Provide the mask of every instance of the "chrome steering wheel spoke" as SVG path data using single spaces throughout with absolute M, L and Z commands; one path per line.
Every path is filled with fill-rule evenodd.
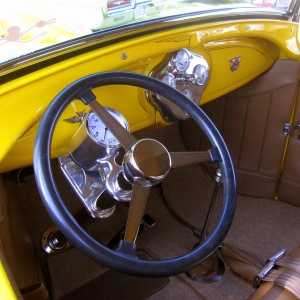
M 189 152 L 171 152 L 169 153 L 171 158 L 171 168 L 175 168 L 189 165 L 193 164 L 197 164 L 206 162 L 210 162 L 219 161 L 219 155 L 216 148 L 207 151 Z
M 131 134 L 113 117 L 112 117 L 110 113 L 108 113 L 106 109 L 95 100 L 89 103 L 90 106 L 98 116 L 112 133 L 121 144 L 124 148 L 125 150 L 129 149 L 130 146 L 136 142 L 137 142 L 137 139 Z
M 142 220 L 147 202 L 148 197 L 150 192 L 151 186 L 146 187 L 142 186 L 137 183 L 134 183 L 133 187 L 131 200 L 130 203 L 128 217 L 127 222 L 124 239 L 125 240 L 129 242 L 135 243 L 140 224 Z

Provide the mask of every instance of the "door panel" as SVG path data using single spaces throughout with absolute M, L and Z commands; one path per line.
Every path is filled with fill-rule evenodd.
M 291 136 L 289 139 L 288 145 L 284 162 L 283 167 L 282 175 L 280 181 L 278 189 L 278 199 L 295 205 L 300 206 L 300 161 L 299 157 L 300 151 L 300 141 L 299 134 L 297 139 Z M 300 96 L 298 96 L 295 112 L 295 116 L 291 125 L 296 129 L 295 132 L 299 131 L 300 117 Z
M 270 70 L 244 86 L 203 106 L 204 111 L 209 115 L 223 136 L 231 154 L 236 171 L 238 193 L 255 197 L 274 198 L 275 196 L 280 176 L 282 160 L 287 139 L 287 136 L 283 134 L 284 124 L 290 121 L 297 92 L 300 63 L 294 61 L 286 60 L 278 60 Z M 192 150 L 204 150 L 211 147 L 205 136 L 198 132 L 193 138 L 195 128 L 191 130 L 190 128 L 192 121 L 188 120 L 180 125 L 183 132 L 183 137 L 188 148 Z M 216 167 L 212 164 L 205 164 L 205 168 L 212 175 Z

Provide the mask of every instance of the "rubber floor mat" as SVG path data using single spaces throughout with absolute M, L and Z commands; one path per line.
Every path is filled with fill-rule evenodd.
M 104 300 L 108 299 L 113 300 L 123 300 L 139 300 L 146 299 L 169 284 L 169 278 L 142 278 L 121 273 L 107 268 L 88 257 L 76 248 L 72 246 L 71 247 L 61 251 L 49 255 L 48 260 L 49 271 L 51 275 L 52 295 L 53 300 L 88 300 L 99 299 Z M 153 260 L 152 256 L 145 249 L 137 249 L 136 253 L 139 258 L 145 260 Z
M 144 278 L 128 275 L 114 271 L 115 270 L 109 270 L 92 281 L 82 287 L 76 289 L 62 297 L 61 300 L 101 299 L 104 300 L 108 299 L 125 300 L 139 300 L 146 299 L 152 295 L 166 286 L 169 282 L 169 278 Z

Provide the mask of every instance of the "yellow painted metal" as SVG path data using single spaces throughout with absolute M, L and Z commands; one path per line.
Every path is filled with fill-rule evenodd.
M 11 285 L 7 275 L 4 267 L 1 260 L 0 261 L 0 299 L 11 300 L 16 300 L 17 298 Z
M 200 103 L 203 104 L 227 93 L 237 88 L 253 79 L 265 71 L 268 70 L 279 57 L 279 52 L 278 48 L 268 41 L 262 39 L 248 38 L 241 39 L 230 39 L 217 42 L 207 43 L 204 45 L 204 49 L 208 52 L 210 59 L 210 64 L 212 67 L 210 71 L 211 76 L 210 76 L 208 85 L 203 94 Z M 231 69 L 232 60 L 238 60 L 236 71 Z
M 163 26 L 158 33 L 147 34 L 107 46 L 101 43 L 113 40 L 112 36 L 92 43 L 100 45 L 98 49 L 63 61 L 34 72 L 2 85 L 0 89 L 0 105 L 1 109 L 0 124 L 1 131 L 0 158 L 0 173 L 32 163 L 32 155 L 34 144 L 35 134 L 38 127 L 38 121 L 53 98 L 65 87 L 74 81 L 91 73 L 114 70 L 126 70 L 148 75 L 151 71 L 163 58 L 166 54 L 185 47 L 204 56 L 209 61 L 211 77 L 207 88 L 202 98 L 201 103 L 207 102 L 244 84 L 256 76 L 268 69 L 277 58 L 299 59 L 300 53 L 297 37 L 298 24 L 280 21 L 245 20 L 247 21 L 202 24 L 165 31 Z M 100 103 L 116 109 L 122 113 L 128 121 L 133 132 L 159 123 L 164 124 L 146 98 L 144 92 L 133 87 L 127 87 L 114 86 L 96 89 L 95 92 Z M 74 116 L 76 112 L 85 109 L 82 104 L 77 103 L 70 106 L 59 123 L 54 138 L 52 155 L 56 156 L 66 153 L 68 140 L 78 125 L 63 122 L 62 119 Z M 231 72 L 228 60 L 240 55 L 243 57 L 238 72 Z M 80 45 L 76 49 L 83 49 L 87 45 Z M 124 39 L 131 32 L 127 32 L 123 34 Z M 66 49 L 65 54 L 73 50 Z M 12 71 L 7 69 L 6 74 Z M 22 69 L 22 64 L 17 67 Z

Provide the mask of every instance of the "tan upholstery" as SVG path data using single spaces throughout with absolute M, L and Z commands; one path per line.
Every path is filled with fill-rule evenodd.
M 263 266 L 260 262 L 256 260 L 253 256 L 229 244 L 224 243 L 221 249 L 221 253 L 222 257 L 227 264 L 230 268 L 232 272 L 233 272 L 247 281 L 252 284 L 253 279 L 256 274 L 260 271 Z
M 278 190 L 278 198 L 283 201 L 287 202 L 294 205 L 300 206 L 300 162 L 299 158 L 300 148 L 300 139 L 290 138 L 288 145 L 285 159 L 283 167 L 283 171 L 281 177 Z M 297 106 L 296 104 L 295 115 L 291 125 L 297 129 L 300 122 L 300 95 L 298 95 Z
M 220 131 L 230 151 L 236 171 L 238 193 L 247 196 L 266 198 L 275 198 L 281 173 L 281 165 L 287 140 L 287 136 L 283 134 L 284 124 L 290 121 L 297 92 L 299 79 L 300 62 L 288 60 L 278 60 L 270 70 L 242 87 L 218 99 L 203 105 L 205 111 Z M 181 124 L 182 135 L 185 143 L 189 150 L 205 150 L 212 147 L 203 133 L 189 120 Z M 204 164 L 211 176 L 216 168 L 213 164 Z

